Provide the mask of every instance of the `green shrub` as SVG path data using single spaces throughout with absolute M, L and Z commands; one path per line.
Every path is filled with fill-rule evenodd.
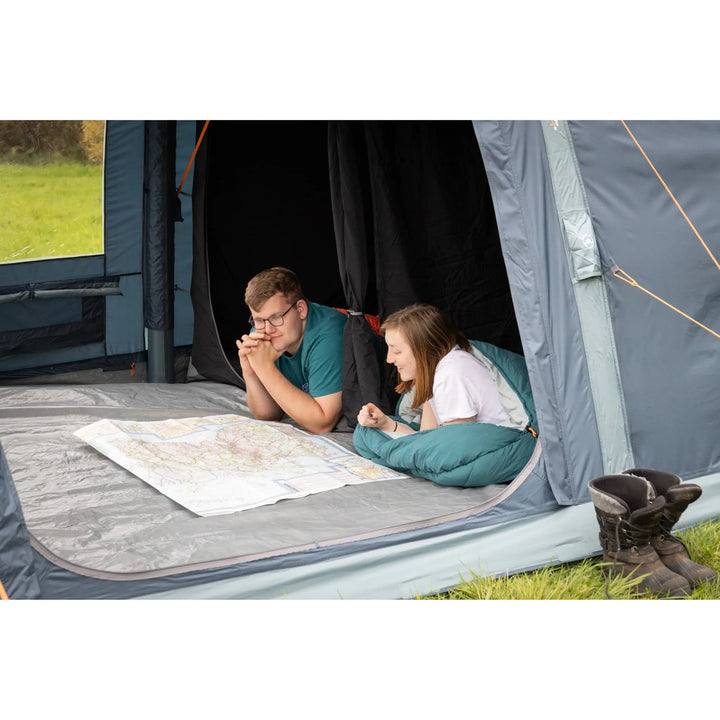
M 82 120 L 82 147 L 89 162 L 96 165 L 102 164 L 104 151 L 105 121 L 91 120 Z
M 103 160 L 103 150 L 105 122 L 96 120 L 90 121 L 75 120 L 69 121 L 23 120 L 21 121 L 0 121 L 0 161 L 34 165 L 68 161 L 101 165 Z

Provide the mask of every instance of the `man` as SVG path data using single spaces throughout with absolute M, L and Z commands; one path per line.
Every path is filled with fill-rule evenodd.
M 244 299 L 251 312 L 251 331 L 236 341 L 241 368 L 246 385 L 248 406 L 254 417 L 261 420 L 280 420 L 285 413 L 307 430 L 314 433 L 327 432 L 334 428 L 342 414 L 342 339 L 346 316 L 338 310 L 307 301 L 295 273 L 285 268 L 275 267 L 260 272 L 248 284 Z

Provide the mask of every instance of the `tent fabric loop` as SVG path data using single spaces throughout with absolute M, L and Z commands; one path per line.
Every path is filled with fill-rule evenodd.
M 379 334 L 380 322 L 379 316 L 361 311 L 335 307 L 335 309 L 351 317 L 364 317 L 366 321 L 370 326 L 375 334 Z

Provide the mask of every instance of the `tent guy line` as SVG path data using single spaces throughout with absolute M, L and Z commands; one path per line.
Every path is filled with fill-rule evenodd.
M 648 290 L 641 285 L 627 273 L 616 265 L 611 270 L 614 276 L 632 286 L 641 290 L 653 298 L 705 330 L 709 333 L 720 339 L 720 335 L 671 304 Z
M 720 270 L 720 265 L 694 225 L 685 212 L 652 162 L 638 141 L 625 122 L 621 120 L 622 124 L 656 175 L 684 218 L 689 225 L 700 242 L 718 269 Z

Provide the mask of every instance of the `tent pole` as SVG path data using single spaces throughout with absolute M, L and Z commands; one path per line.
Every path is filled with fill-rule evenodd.
M 148 358 L 148 382 L 174 382 L 174 223 L 178 216 L 175 188 L 175 165 L 176 123 L 172 121 L 146 121 L 145 126 L 145 143 L 143 253 L 143 312 L 146 331 Z
M 173 330 L 155 330 L 147 329 L 147 348 L 148 354 L 147 381 L 155 383 L 169 383 L 174 382 L 174 339 Z

